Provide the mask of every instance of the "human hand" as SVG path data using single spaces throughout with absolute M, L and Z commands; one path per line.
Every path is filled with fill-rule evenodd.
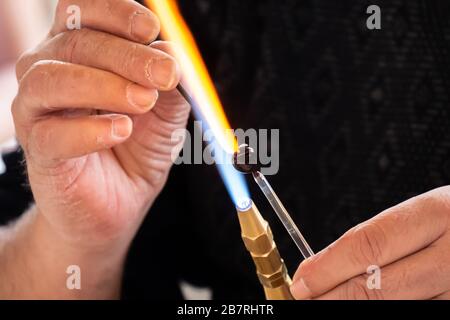
M 72 246 L 86 248 L 119 247 L 125 251 L 149 208 L 163 187 L 172 164 L 171 153 L 178 143 L 170 139 L 174 131 L 185 127 L 191 109 L 175 88 L 180 78 L 179 66 L 168 53 L 171 45 L 159 41 L 148 46 L 159 35 L 159 22 L 156 16 L 147 9 L 133 1 L 123 0 L 61 0 L 58 5 L 54 24 L 47 39 L 37 48 L 23 55 L 16 66 L 20 89 L 12 108 L 18 139 L 24 151 L 29 179 L 41 222 L 54 232 L 59 240 Z M 82 30 L 67 31 L 66 24 L 68 5 L 77 5 L 81 10 Z
M 336 242 L 301 264 L 295 275 L 291 291 L 295 299 L 446 299 L 450 299 L 450 187 L 446 186 L 413 198 L 390 209 L 348 231 Z M 367 283 L 368 278 L 374 276 L 366 273 L 368 266 L 378 266 L 380 270 L 380 287 L 370 289 Z

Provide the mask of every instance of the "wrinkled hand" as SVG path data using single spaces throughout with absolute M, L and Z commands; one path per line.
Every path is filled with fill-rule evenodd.
M 296 273 L 291 291 L 296 299 L 450 299 L 450 187 L 443 187 L 413 198 L 388 210 L 350 230 L 334 243 L 313 257 L 303 262 Z M 376 266 L 380 268 L 379 289 L 374 288 L 376 274 L 366 273 L 368 266 Z M 367 285 L 368 279 L 373 285 Z
M 170 44 L 162 42 L 151 43 L 159 33 L 159 20 L 149 10 L 131 0 L 61 0 L 58 5 L 55 22 L 47 39 L 37 48 L 25 54 L 16 65 L 20 88 L 12 108 L 18 138 L 24 150 L 29 178 L 40 217 L 67 242 L 79 246 L 96 246 L 126 243 L 131 240 L 150 206 L 163 187 L 172 163 L 171 154 L 177 143 L 172 141 L 171 136 L 174 131 L 185 127 L 189 113 L 189 106 L 174 88 L 179 83 L 180 73 L 177 63 L 169 54 Z M 71 4 L 81 7 L 82 30 L 66 31 L 67 9 Z

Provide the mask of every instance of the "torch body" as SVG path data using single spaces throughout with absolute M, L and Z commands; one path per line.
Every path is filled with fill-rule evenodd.
M 246 209 L 238 209 L 238 216 L 241 229 L 242 239 L 254 262 L 259 280 L 263 287 L 267 300 L 292 300 L 293 298 L 289 289 L 291 281 L 284 262 L 279 253 L 273 238 L 271 230 L 267 222 L 263 218 L 255 205 L 252 202 Z

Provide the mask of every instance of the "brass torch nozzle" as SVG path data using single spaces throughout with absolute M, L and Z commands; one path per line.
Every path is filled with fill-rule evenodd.
M 285 264 L 279 253 L 273 238 L 271 230 L 267 222 L 263 218 L 255 205 L 251 203 L 244 209 L 237 208 L 239 221 L 241 228 L 241 235 L 247 249 L 250 253 L 256 267 L 259 280 L 265 290 L 266 299 L 271 300 L 292 300 L 293 298 L 290 292 L 291 279 L 288 274 Z

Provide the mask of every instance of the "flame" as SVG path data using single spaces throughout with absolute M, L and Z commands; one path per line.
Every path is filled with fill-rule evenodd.
M 194 110 L 194 114 L 203 121 L 203 127 L 208 130 L 212 131 L 214 138 L 212 142 L 217 157 L 224 157 L 231 160 L 231 154 L 238 150 L 238 143 L 231 129 L 220 100 L 193 36 L 190 30 L 181 14 L 178 6 L 176 0 L 145 0 L 146 5 L 160 18 L 163 39 L 173 42 L 178 50 L 174 53 L 180 65 L 183 77 L 183 84 L 189 92 L 195 102 Z M 231 197 L 236 206 L 241 207 L 243 202 L 249 199 L 249 191 L 244 177 L 233 166 L 231 163 L 216 163 L 220 174 Z
M 183 78 L 187 84 L 187 88 L 195 101 L 199 109 L 194 112 L 199 112 L 202 119 L 207 122 L 209 128 L 213 133 L 220 146 L 229 153 L 235 152 L 238 148 L 236 138 L 231 134 L 230 136 L 231 129 L 220 100 L 206 66 L 203 60 L 195 40 L 191 32 L 179 10 L 176 0 L 145 0 L 147 5 L 159 18 L 161 22 L 161 32 L 164 39 L 175 43 L 179 50 L 175 53 L 181 67 Z

